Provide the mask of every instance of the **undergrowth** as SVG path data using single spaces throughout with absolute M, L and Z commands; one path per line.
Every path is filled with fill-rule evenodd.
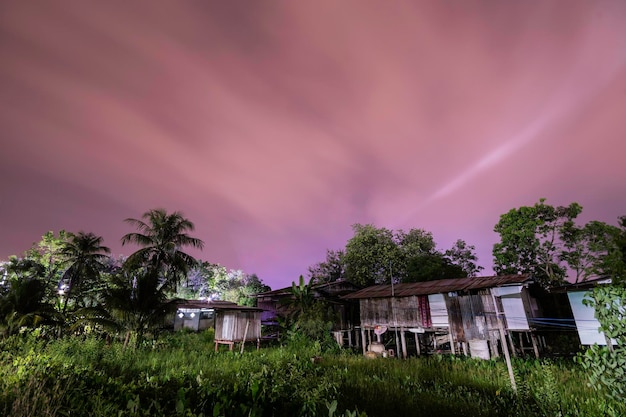
M 158 416 L 355 416 L 418 415 L 441 416 L 463 415 L 474 416 L 601 416 L 614 409 L 626 414 L 624 406 L 600 395 L 586 384 L 583 368 L 572 361 L 554 362 L 518 359 L 514 364 L 518 392 L 512 391 L 504 363 L 500 361 L 484 361 L 448 356 L 436 356 L 404 360 L 392 359 L 369 360 L 359 355 L 323 351 L 319 344 L 304 341 L 258 350 L 250 344 L 243 354 L 221 350 L 215 353 L 211 332 L 198 334 L 176 334 L 161 338 L 158 343 L 147 342 L 138 349 L 124 349 L 121 345 L 94 338 L 69 337 L 61 340 L 46 341 L 33 336 L 18 336 L 0 342 L 0 414 L 8 416 Z

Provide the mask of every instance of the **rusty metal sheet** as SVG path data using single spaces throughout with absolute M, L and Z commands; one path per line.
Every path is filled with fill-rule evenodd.
M 437 280 L 424 282 L 395 284 L 393 288 L 394 297 L 404 297 L 420 295 L 425 295 L 473 290 L 509 285 L 521 284 L 532 280 L 528 275 L 504 275 L 502 276 L 477 277 Z M 348 299 L 383 298 L 392 296 L 392 285 L 385 284 L 372 286 L 342 297 Z

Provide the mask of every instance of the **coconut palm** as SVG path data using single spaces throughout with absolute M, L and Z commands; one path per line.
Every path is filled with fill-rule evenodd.
M 157 278 L 149 276 L 146 269 L 132 270 L 121 270 L 112 275 L 107 286 L 102 292 L 102 304 L 96 307 L 82 308 L 75 312 L 76 319 L 72 328 L 76 330 L 86 325 L 91 325 L 109 334 L 124 335 L 124 347 L 127 347 L 133 335 L 136 347 L 140 345 L 146 334 L 151 333 L 153 337 L 157 337 L 157 333 L 165 324 L 166 319 L 176 311 L 178 299 L 168 299 Z
M 84 297 L 98 290 L 100 285 L 100 273 L 105 267 L 110 251 L 108 247 L 102 245 L 103 238 L 91 233 L 80 232 L 75 235 L 71 235 L 61 248 L 60 253 L 69 265 L 64 273 L 62 277 L 62 288 L 59 289 L 63 294 L 65 299 L 63 305 L 62 312 L 66 311 L 69 299 L 74 298 L 76 307 L 82 307 L 85 303 Z
M 195 258 L 180 249 L 187 247 L 202 249 L 204 244 L 202 240 L 190 236 L 186 233 L 195 229 L 192 222 L 185 218 L 181 212 L 174 212 L 169 214 L 163 209 L 152 209 L 143 214 L 141 219 L 127 218 L 126 222 L 136 227 L 138 232 L 126 234 L 122 239 L 122 245 L 130 243 L 142 246 L 139 250 L 130 255 L 126 262 L 128 269 L 135 269 L 143 266 L 147 271 L 147 276 L 157 279 L 161 288 L 174 291 L 180 281 L 197 262 Z

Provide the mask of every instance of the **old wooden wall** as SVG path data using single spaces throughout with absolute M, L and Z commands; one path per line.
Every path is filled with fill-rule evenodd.
M 247 340 L 255 340 L 261 338 L 261 312 L 257 311 L 247 311 L 225 310 L 216 312 L 215 325 L 215 339 L 217 340 L 238 342 L 244 340 L 244 333 Z M 247 333 L 246 332 L 246 323 L 249 323 Z

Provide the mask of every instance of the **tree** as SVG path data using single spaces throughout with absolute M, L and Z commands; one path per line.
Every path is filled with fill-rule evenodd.
M 475 247 L 472 245 L 468 245 L 464 240 L 458 239 L 450 249 L 446 250 L 445 254 L 452 264 L 457 265 L 461 268 L 466 276 L 473 277 L 477 276 L 484 268 L 476 263 L 478 258 L 475 254 Z
M 617 256 L 613 257 L 615 263 L 612 267 L 612 275 L 615 282 L 622 285 L 626 285 L 626 216 L 622 216 L 618 218 L 619 232 L 615 240 L 615 249 L 617 252 Z
M 32 247 L 24 253 L 24 259 L 29 259 L 42 265 L 43 271 L 41 277 L 46 286 L 46 301 L 58 301 L 58 289 L 64 272 L 66 268 L 66 262 L 60 254 L 60 250 L 69 239 L 72 234 L 64 230 L 60 230 L 57 234 L 51 231 L 44 234 L 39 242 L 33 243 Z
M 3 334 L 6 336 L 17 333 L 21 327 L 36 327 L 43 324 L 52 324 L 56 322 L 56 315 L 53 305 L 47 300 L 45 284 L 41 277 L 46 273 L 44 266 L 30 259 L 20 259 L 12 256 L 5 268 L 6 276 L 0 287 L 0 323 L 3 328 Z
M 494 261 L 494 270 L 500 274 L 516 274 L 525 273 L 533 275 L 535 279 L 545 286 L 560 284 L 565 280 L 566 270 L 562 263 L 562 249 L 560 235 L 564 227 L 571 224 L 583 208 L 578 203 L 572 203 L 568 206 L 553 207 L 544 203 L 546 199 L 541 199 L 533 207 L 523 206 L 517 209 L 512 209 L 501 217 L 494 229 L 500 236 L 500 242 L 495 244 L 493 249 Z
M 292 281 L 292 295 L 291 299 L 285 301 L 288 313 L 286 324 L 291 328 L 286 334 L 289 339 L 296 341 L 303 337 L 305 341 L 317 341 L 327 347 L 336 346 L 336 344 L 330 335 L 335 315 L 327 303 L 322 300 L 316 298 L 313 287 L 314 284 L 311 278 L 308 283 L 305 282 L 304 277 L 300 274 L 298 284 Z
M 575 224 L 566 224 L 562 230 L 561 237 L 564 243 L 564 250 L 561 256 L 575 276 L 575 282 L 585 281 L 591 277 L 620 275 L 621 253 L 619 246 L 620 228 L 598 221 L 590 221 L 582 227 Z
M 198 263 L 189 270 L 185 282 L 178 287 L 177 296 L 181 298 L 192 299 L 210 299 L 218 297 L 216 286 L 216 272 L 221 268 L 219 265 L 204 261 L 198 261 Z
M 202 240 L 190 236 L 186 233 L 195 230 L 192 222 L 185 218 L 181 212 L 176 212 L 169 214 L 163 209 L 152 209 L 142 215 L 143 220 L 130 218 L 124 220 L 137 228 L 139 232 L 126 234 L 122 238 L 122 245 L 132 243 L 143 247 L 130 255 L 126 262 L 131 268 L 140 266 L 149 269 L 149 276 L 157 278 L 163 287 L 175 292 L 177 286 L 186 275 L 191 267 L 195 266 L 197 262 L 195 258 L 180 249 L 187 247 L 202 249 L 204 244 Z
M 475 265 L 476 257 L 473 253 L 474 247 L 466 244 L 462 240 L 456 243 L 464 245 L 450 252 L 450 256 L 438 251 L 432 233 L 421 229 L 412 229 L 407 232 L 400 230 L 394 232 L 385 228 L 377 228 L 372 225 L 353 224 L 354 236 L 347 242 L 345 251 L 327 251 L 327 259 L 309 268 L 309 275 L 316 282 L 331 282 L 340 278 L 344 278 L 355 284 L 363 286 L 388 283 L 393 279 L 395 283 L 421 281 L 448 278 L 457 278 L 467 276 L 464 267 L 474 274 L 483 268 Z M 461 266 L 458 262 L 464 262 Z
M 402 255 L 391 231 L 385 228 L 377 228 L 370 224 L 366 225 L 356 224 L 352 226 L 355 235 L 347 242 L 344 257 L 346 278 L 355 284 L 365 286 L 377 284 L 389 283 L 393 273 L 399 273 L 402 260 Z
M 422 282 L 442 279 L 459 278 L 468 276 L 461 266 L 453 264 L 448 258 L 439 253 L 425 254 L 411 258 L 407 261 L 406 272 L 406 277 L 402 282 Z
M 96 291 L 101 287 L 100 274 L 104 268 L 110 249 L 102 244 L 103 238 L 91 233 L 80 232 L 75 235 L 70 235 L 68 240 L 63 244 L 59 252 L 62 257 L 69 265 L 63 274 L 62 279 L 64 283 L 60 290 L 65 298 L 62 311 L 65 312 L 70 299 L 74 299 L 74 308 L 83 307 L 88 303 L 96 298 Z
M 326 260 L 309 267 L 308 270 L 310 279 L 315 283 L 323 283 L 334 282 L 344 278 L 345 271 L 344 256 L 344 251 L 340 250 L 327 250 L 326 255 Z
M 96 314 L 91 313 L 90 321 L 94 323 L 94 318 L 99 319 L 98 323 L 106 327 L 119 329 L 125 331 L 125 338 L 124 345 L 126 348 L 134 333 L 135 339 L 135 345 L 139 346 L 148 332 L 153 332 L 163 325 L 165 318 L 176 311 L 178 299 L 168 299 L 163 287 L 159 283 L 158 277 L 154 275 L 158 272 L 153 269 L 140 268 L 132 270 L 125 269 L 120 273 L 113 276 L 110 284 L 103 293 L 104 310 L 93 310 Z

